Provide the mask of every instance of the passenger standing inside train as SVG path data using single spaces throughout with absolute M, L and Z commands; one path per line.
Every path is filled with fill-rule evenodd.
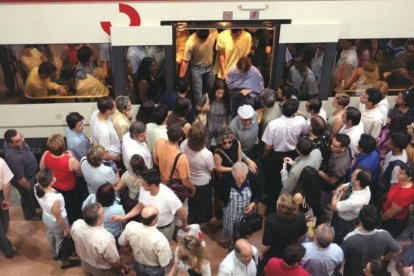
M 290 78 L 294 86 L 297 90 L 299 100 L 308 100 L 312 96 L 318 95 L 319 92 L 317 82 L 314 74 L 307 65 L 311 62 L 307 59 L 309 59 L 305 53 L 300 53 L 295 56 L 294 61 L 294 66 L 291 67 L 289 73 Z
M 84 127 L 84 117 L 77 112 L 71 112 L 66 116 L 66 120 L 68 127 L 65 133 L 68 150 L 72 152 L 74 156 L 79 160 L 86 156 L 89 149 L 91 145 L 89 139 L 83 131 Z
M 236 64 L 240 57 L 247 57 L 250 52 L 251 46 L 251 35 L 247 32 L 242 29 L 229 29 L 223 31 L 217 36 L 216 49 L 218 53 L 217 59 L 215 65 L 215 74 L 220 78 L 225 80 L 227 78 L 227 74 L 230 68 Z
M 91 114 L 90 127 L 92 139 L 95 144 L 101 145 L 105 148 L 106 152 L 104 159 L 105 160 L 121 161 L 121 145 L 120 141 L 113 124 L 109 118 L 115 111 L 115 105 L 114 101 L 112 97 L 103 97 L 98 100 L 97 107 L 99 108 Z
M 218 33 L 216 29 L 201 29 L 190 35 L 185 45 L 185 49 L 183 58 L 180 69 L 179 76 L 180 78 L 184 78 L 190 65 L 192 88 L 194 102 L 197 106 L 202 100 L 202 94 L 211 89 L 214 81 L 214 75 L 212 63 L 213 63 L 213 52 L 214 46 Z
M 342 50 L 334 73 L 334 81 L 336 86 L 342 86 L 346 80 L 350 78 L 354 70 L 358 69 L 358 59 L 356 49 L 354 45 L 354 41 L 349 39 L 339 39 L 339 45 Z
M 30 147 L 26 144 L 22 134 L 14 129 L 10 129 L 5 132 L 4 136 L 5 142 L 3 146 L 3 151 L 6 162 L 10 168 L 14 176 L 10 183 L 19 191 L 21 198 L 21 205 L 25 220 L 34 220 L 38 221 L 42 218 L 36 213 L 37 203 L 33 193 L 33 188 L 36 182 L 36 175 L 38 168 L 38 164 L 36 158 L 30 149 Z
M 53 188 L 61 193 L 65 199 L 68 216 L 69 224 L 71 224 L 80 217 L 83 198 L 81 198 L 79 190 L 76 187 L 77 180 L 76 175 L 81 173 L 80 165 L 78 160 L 72 156 L 71 152 L 66 151 L 64 137 L 60 134 L 55 134 L 50 136 L 47 142 L 47 150 L 42 157 L 39 165 L 40 169 L 48 168 L 52 170 L 55 177 L 56 177 L 56 181 L 53 186 Z
M 4 254 L 8 258 L 13 258 L 15 253 L 16 253 L 13 248 L 12 244 L 7 237 L 7 232 L 9 224 L 9 208 L 10 204 L 9 200 L 11 188 L 10 183 L 13 177 L 13 174 L 8 166 L 4 160 L 0 157 L 0 204 L 1 202 L 0 209 L 0 249 Z

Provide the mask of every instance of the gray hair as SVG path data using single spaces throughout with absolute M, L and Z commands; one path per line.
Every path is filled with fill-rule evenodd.
M 82 211 L 82 216 L 84 221 L 90 226 L 95 226 L 97 223 L 99 219 L 99 209 L 102 207 L 100 203 L 96 202 L 85 207 Z
M 268 108 L 269 108 L 273 107 L 276 101 L 276 95 L 274 90 L 272 89 L 266 88 L 261 92 L 260 97 L 261 101 L 262 100 L 264 105 Z
M 115 101 L 116 107 L 119 112 L 121 112 L 127 109 L 129 104 L 130 104 L 130 100 L 129 100 L 128 96 L 118 96 Z
M 236 173 L 241 172 L 245 174 L 246 176 L 248 173 L 248 166 L 243 162 L 236 162 L 232 167 L 231 172 L 233 176 L 234 177 Z
M 134 121 L 136 122 L 132 122 L 129 129 L 130 135 L 130 136 L 132 139 L 138 135 L 144 133 L 146 130 L 146 125 L 140 121 Z
M 330 225 L 326 223 L 325 223 L 318 226 L 315 232 L 315 238 L 319 246 L 323 248 L 327 248 L 333 241 L 335 236 L 335 232 L 333 227 Z

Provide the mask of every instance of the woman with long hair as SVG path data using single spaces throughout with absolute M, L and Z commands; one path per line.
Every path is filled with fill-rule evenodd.
M 211 276 L 210 261 L 210 257 L 202 241 L 191 235 L 186 235 L 179 242 L 176 249 L 175 254 L 174 264 L 168 276 L 172 276 L 177 275 L 178 271 L 183 272 L 178 275 L 199 276 Z
M 133 103 L 138 104 L 144 103 L 149 100 L 153 100 L 154 102 L 158 102 L 161 95 L 160 87 L 158 77 L 158 67 L 156 62 L 153 58 L 149 57 L 145 57 L 142 61 L 137 71 L 136 75 L 133 76 L 134 80 L 134 84 L 135 92 L 134 96 Z
M 47 237 L 49 248 L 53 255 L 54 259 L 58 260 L 58 255 L 63 243 L 63 239 L 70 234 L 69 224 L 65 207 L 65 201 L 63 196 L 52 187 L 56 181 L 52 169 L 46 168 L 39 171 L 37 178 L 38 183 L 34 186 L 35 192 L 35 196 L 43 211 L 42 214 L 42 220 L 47 230 Z M 59 260 L 60 268 L 68 268 L 75 265 L 76 262 L 68 260 Z

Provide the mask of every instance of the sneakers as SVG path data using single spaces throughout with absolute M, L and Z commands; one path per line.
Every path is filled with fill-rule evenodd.
M 63 261 L 59 261 L 61 269 L 67 269 L 72 267 L 79 266 L 81 262 L 80 260 L 67 260 Z

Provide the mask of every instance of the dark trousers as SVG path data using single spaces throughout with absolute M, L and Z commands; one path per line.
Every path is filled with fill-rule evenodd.
M 212 186 L 210 183 L 202 186 L 195 186 L 196 190 L 194 197 L 188 197 L 188 223 L 191 224 L 198 223 L 196 224 L 206 223 L 210 221 L 212 217 Z
M 64 198 L 65 202 L 65 206 L 67 213 L 68 221 L 71 226 L 75 220 L 82 218 L 82 211 L 81 209 L 82 203 L 84 199 L 80 190 L 76 185 L 72 190 L 68 191 L 63 191 L 55 188 L 57 191 L 61 193 Z
M 347 221 L 339 217 L 338 213 L 334 213 L 334 214 L 331 221 L 331 226 L 334 228 L 335 232 L 335 236 L 334 243 L 336 243 L 339 245 L 341 244 L 345 236 L 350 232 L 354 230 L 358 223 L 358 219 Z
M 394 239 L 401 235 L 404 231 L 406 228 L 408 224 L 408 215 L 406 219 L 398 219 L 392 218 L 381 222 L 381 229 L 383 229 L 389 232 Z
M 0 250 L 7 256 L 13 256 L 13 251 L 12 244 L 8 238 L 7 237 L 7 233 L 9 222 L 9 210 L 0 210 Z M 0 204 L 3 200 L 3 193 L 1 190 L 0 195 Z
M 289 157 L 295 159 L 298 155 L 296 150 L 285 152 L 276 152 L 271 150 L 268 157 L 264 160 L 265 178 L 266 177 L 264 188 L 264 193 L 265 195 L 264 202 L 267 206 L 266 210 L 266 214 L 270 214 L 276 212 L 276 204 L 277 198 L 280 193 L 282 186 L 280 171 L 283 166 L 283 157 Z
M 165 268 L 164 268 L 160 266 L 148 266 L 141 264 L 140 264 L 135 261 L 134 261 L 133 265 L 135 270 L 137 274 L 137 276 L 165 276 L 166 274 Z
M 27 180 L 31 185 L 30 191 L 20 185 L 14 181 L 12 183 L 13 186 L 19 191 L 20 195 L 21 209 L 22 207 L 24 218 L 25 220 L 29 220 L 36 214 L 36 210 L 39 206 L 36 199 L 34 195 L 34 186 L 35 180 L 32 181 L 28 179 Z

